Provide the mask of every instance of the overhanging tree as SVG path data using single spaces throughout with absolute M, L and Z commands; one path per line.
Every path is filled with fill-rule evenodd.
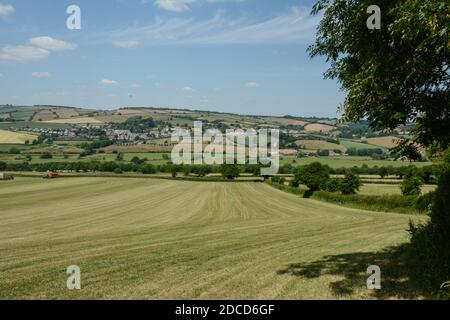
M 411 141 L 402 141 L 398 148 L 401 155 L 417 159 L 419 155 L 417 149 L 420 144 L 432 152 L 440 152 L 448 148 L 450 143 L 450 94 L 449 90 L 450 78 L 449 66 L 450 50 L 450 7 L 447 0 L 379 0 L 375 3 L 381 8 L 381 30 L 369 30 L 366 24 L 368 18 L 367 9 L 370 5 L 374 4 L 372 0 L 320 0 L 313 6 L 312 15 L 323 14 L 317 33 L 316 40 L 309 50 L 311 56 L 325 56 L 331 66 L 324 76 L 328 78 L 337 79 L 346 93 L 346 97 L 341 109 L 344 121 L 356 121 L 367 118 L 374 130 L 392 130 L 411 121 L 415 124 Z M 431 221 L 427 228 L 429 239 L 438 253 L 434 262 L 433 274 L 438 275 L 429 281 L 430 287 L 438 285 L 450 273 L 450 213 L 443 203 L 447 203 L 450 186 L 450 170 L 448 166 L 443 169 L 431 216 Z M 428 253 L 423 250 L 422 261 Z M 412 240 L 421 238 L 417 236 Z
M 357 121 L 363 118 L 367 118 L 375 130 L 393 129 L 412 120 L 416 125 L 413 133 L 414 141 L 424 146 L 442 149 L 448 148 L 450 141 L 450 95 L 449 91 L 450 75 L 449 71 L 450 33 L 450 7 L 447 0 L 380 0 L 376 3 L 381 9 L 381 30 L 369 30 L 366 25 L 368 7 L 373 4 L 373 0 L 319 0 L 313 8 L 312 14 L 325 13 L 318 28 L 316 41 L 309 49 L 311 56 L 324 55 L 332 65 L 324 76 L 337 79 L 347 93 L 342 109 L 344 120 Z M 403 144 L 405 154 L 413 157 L 415 146 L 412 142 Z

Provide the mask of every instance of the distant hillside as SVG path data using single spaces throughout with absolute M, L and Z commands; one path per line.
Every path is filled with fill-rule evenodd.
M 78 126 L 96 126 L 101 127 L 110 126 L 114 123 L 122 123 L 133 117 L 151 118 L 160 124 L 171 127 L 191 127 L 194 121 L 201 121 L 209 127 L 216 127 L 222 130 L 228 128 L 271 128 L 275 127 L 294 135 L 300 133 L 315 134 L 324 137 L 338 138 L 354 140 L 387 136 L 407 135 L 412 126 L 405 126 L 391 133 L 378 133 L 371 131 L 368 121 L 361 121 L 357 123 L 340 124 L 336 118 L 306 117 L 287 115 L 282 117 L 278 116 L 245 115 L 221 112 L 197 110 L 160 108 L 150 107 L 122 108 L 114 110 L 101 110 L 63 106 L 36 105 L 32 106 L 24 106 L 2 105 L 0 109 L 0 129 L 15 129 L 31 127 L 42 128 L 60 128 Z M 381 142 L 373 145 L 384 146 L 391 145 L 392 137 Z
M 0 119 L 5 122 L 8 121 L 23 121 L 68 124 L 84 124 L 88 123 L 103 124 L 114 122 L 125 122 L 128 118 L 137 116 L 146 117 L 151 117 L 156 120 L 165 121 L 173 125 L 180 125 L 196 120 L 200 120 L 206 122 L 217 123 L 221 122 L 229 126 L 236 127 L 281 126 L 290 126 L 305 127 L 310 126 L 306 130 L 311 132 L 330 131 L 334 128 L 332 124 L 336 123 L 336 119 L 320 118 L 307 118 L 288 116 L 281 117 L 273 116 L 247 115 L 209 111 L 182 109 L 155 108 L 151 107 L 147 108 L 142 107 L 136 108 L 123 108 L 115 110 L 100 110 L 68 107 L 66 106 L 52 106 L 44 105 L 24 106 L 0 105 Z

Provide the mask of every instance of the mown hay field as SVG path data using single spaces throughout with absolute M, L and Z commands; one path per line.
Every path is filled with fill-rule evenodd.
M 327 124 L 316 123 L 312 123 L 305 126 L 305 130 L 309 132 L 329 132 L 335 129 L 335 127 Z
M 60 119 L 59 119 L 44 121 L 42 121 L 46 123 L 57 124 L 103 124 L 103 122 L 95 118 L 89 117 L 74 117 L 76 118 Z
M 369 195 L 401 195 L 400 180 L 397 184 L 380 184 L 372 183 L 364 184 L 360 187 L 359 192 L 360 194 Z M 436 185 L 423 185 L 421 189 L 422 194 L 428 193 L 433 191 L 436 189 Z M 387 182 L 396 182 L 395 180 L 393 181 L 389 181 Z
M 346 147 L 342 145 L 328 142 L 327 141 L 319 140 L 298 140 L 297 139 L 296 144 L 301 147 L 308 150 L 331 150 L 329 151 L 338 150 L 344 152 L 346 151 Z
M 369 144 L 374 145 L 379 147 L 388 148 L 393 148 L 397 146 L 399 139 L 398 137 L 391 136 L 388 136 L 384 137 L 370 138 L 367 140 Z
M 30 143 L 36 139 L 37 137 L 36 135 L 25 133 L 19 132 L 15 132 L 4 130 L 0 130 L 0 144 L 24 144 L 28 139 L 29 143 Z
M 402 265 L 394 259 L 399 254 L 391 247 L 404 243 L 409 238 L 406 231 L 409 219 L 424 220 L 421 216 L 355 210 L 307 199 L 277 190 L 263 183 L 246 183 L 194 182 L 148 179 L 118 178 L 64 178 L 49 180 L 17 177 L 14 181 L 0 181 L 0 299 L 34 298 L 43 299 L 184 299 L 303 299 L 416 298 L 420 296 L 404 277 Z M 373 291 L 366 289 L 367 265 L 378 264 L 383 272 L 382 290 Z M 66 287 L 66 267 L 77 264 L 81 269 L 81 290 L 70 291 Z
M 341 145 L 342 145 L 348 149 L 352 149 L 351 148 L 359 150 L 364 149 L 377 149 L 381 147 L 377 146 L 371 145 L 367 143 L 363 143 L 355 141 L 349 140 L 342 140 L 340 141 Z
M 279 160 L 281 165 L 286 164 L 291 164 L 295 166 L 300 166 L 309 164 L 315 162 L 319 162 L 332 168 L 345 168 L 360 167 L 366 165 L 370 167 L 380 166 L 388 166 L 397 167 L 413 165 L 417 167 L 421 167 L 426 166 L 431 164 L 431 162 L 413 162 L 405 161 L 397 160 L 399 161 L 385 160 L 375 160 L 370 157 L 356 156 L 338 156 L 328 157 L 325 156 L 321 157 L 305 157 L 301 158 L 291 157 L 283 157 Z

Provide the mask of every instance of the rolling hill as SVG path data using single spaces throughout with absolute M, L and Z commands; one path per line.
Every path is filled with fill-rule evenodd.
M 391 247 L 405 242 L 408 238 L 407 230 L 409 219 L 425 221 L 426 217 L 389 213 L 379 213 L 345 208 L 288 194 L 261 183 L 232 183 L 192 182 L 123 178 L 63 178 L 48 182 L 38 178 L 18 178 L 13 182 L 0 184 L 0 200 L 2 204 L 0 231 L 0 299 L 121 299 L 302 299 L 421 298 L 412 285 L 404 279 L 401 265 L 396 265 L 397 250 Z M 366 267 L 371 264 L 378 264 L 383 271 L 383 290 L 371 291 L 366 288 Z M 82 290 L 66 290 L 66 268 L 71 265 L 79 265 L 82 276 Z

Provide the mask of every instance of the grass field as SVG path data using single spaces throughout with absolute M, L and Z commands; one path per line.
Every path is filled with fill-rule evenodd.
M 399 139 L 398 137 L 391 136 L 387 136 L 385 137 L 369 138 L 368 141 L 368 143 L 373 145 L 385 148 L 393 148 L 396 146 Z
M 339 150 L 345 153 L 346 149 L 347 148 L 343 145 L 332 143 L 326 141 L 320 140 L 297 140 L 296 143 L 299 146 L 304 148 L 308 150 L 331 150 L 329 151 L 335 150 Z
M 21 129 L 24 128 L 28 127 L 37 128 L 48 128 L 63 129 L 68 128 L 71 126 L 67 124 L 61 124 L 44 122 L 22 121 L 20 122 L 0 122 L 0 129 L 15 128 Z
M 349 140 L 341 140 L 341 145 L 345 146 L 348 149 L 353 148 L 358 150 L 363 149 L 375 149 L 380 148 L 385 150 L 386 152 L 387 150 L 388 149 L 377 146 L 371 145 L 367 143 L 363 143 Z
M 30 143 L 37 138 L 37 136 L 31 134 L 18 132 L 14 132 L 5 130 L 0 130 L 0 144 L 25 144 L 25 141 L 29 141 Z
M 371 195 L 400 195 L 401 193 L 400 184 L 394 185 L 396 184 L 363 184 L 360 188 L 359 192 L 360 194 Z M 422 188 L 422 194 L 430 192 L 435 190 L 437 186 L 433 185 L 424 185 Z
M 103 124 L 103 122 L 97 119 L 89 117 L 76 117 L 78 118 L 59 119 L 44 121 L 42 122 L 53 124 Z
M 57 113 L 49 109 L 44 109 L 36 113 L 33 119 L 33 121 L 45 121 L 52 120 L 56 118 L 57 118 Z
M 355 156 L 337 156 L 333 157 L 307 157 L 303 158 L 289 157 L 284 157 L 280 160 L 280 164 L 291 164 L 295 166 L 299 166 L 309 164 L 313 162 L 319 162 L 325 165 L 327 165 L 333 168 L 350 168 L 355 166 L 360 167 L 365 164 L 370 167 L 381 166 L 390 166 L 397 167 L 413 165 L 419 167 L 425 166 L 431 164 L 431 162 L 413 162 L 405 161 L 375 160 L 369 157 Z
M 335 129 L 335 127 L 330 125 L 318 123 L 312 123 L 314 124 L 309 124 L 305 126 L 305 130 L 309 132 L 329 132 Z
M 219 298 L 351 299 L 358 298 L 415 298 L 420 297 L 404 276 L 404 269 L 397 259 L 397 249 L 387 247 L 399 245 L 409 239 L 406 230 L 409 219 L 417 220 L 425 217 L 401 214 L 379 213 L 343 208 L 330 204 L 302 198 L 280 191 L 261 183 L 232 183 L 190 182 L 124 178 L 62 178 L 50 181 L 34 178 L 18 178 L 14 181 L 0 182 L 0 220 L 0 299 L 28 298 L 51 299 L 82 299 L 151 298 L 164 299 L 187 298 L 196 299 Z M 378 264 L 382 271 L 382 290 L 370 291 L 366 288 L 366 267 L 371 264 Z M 81 269 L 82 288 L 79 292 L 66 290 L 66 267 L 77 264 Z

